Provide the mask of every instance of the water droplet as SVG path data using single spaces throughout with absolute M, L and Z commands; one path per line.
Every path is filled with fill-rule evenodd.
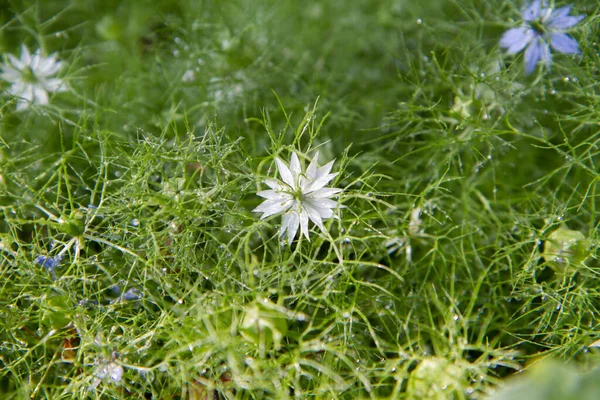
M 420 18 L 416 20 L 416 22 L 417 24 L 421 24 L 422 22 L 422 18 L 421 20 Z

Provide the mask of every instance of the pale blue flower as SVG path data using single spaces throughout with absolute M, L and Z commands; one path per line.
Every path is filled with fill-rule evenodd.
M 570 54 L 579 54 L 578 42 L 564 32 L 571 28 L 584 19 L 586 15 L 570 16 L 571 6 L 566 6 L 555 9 L 548 7 L 545 0 L 534 0 L 530 3 L 526 3 L 521 11 L 524 24 L 520 27 L 510 29 L 504 33 L 500 41 L 500 46 L 506 49 L 508 54 L 515 54 L 525 49 L 524 57 L 526 74 L 530 74 L 540 61 L 550 68 L 552 57 L 550 48 L 561 53 Z

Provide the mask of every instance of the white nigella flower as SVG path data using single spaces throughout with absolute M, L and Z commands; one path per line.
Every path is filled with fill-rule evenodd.
M 45 57 L 42 56 L 39 49 L 32 55 L 26 46 L 22 44 L 20 60 L 11 54 L 7 54 L 8 62 L 0 66 L 2 70 L 0 74 L 1 79 L 11 84 L 7 91 L 11 95 L 19 98 L 17 105 L 17 110 L 22 110 L 27 108 L 30 104 L 35 103 L 45 105 L 49 103 L 48 93 L 65 91 L 66 87 L 62 79 L 53 77 L 63 67 L 63 62 L 58 61 L 55 54 Z
M 340 193 L 342 189 L 324 187 L 338 174 L 336 173 L 330 174 L 334 161 L 319 168 L 318 164 L 318 151 L 304 173 L 296 153 L 292 153 L 289 169 L 284 162 L 276 158 L 277 167 L 282 180 L 283 181 L 268 179 L 263 182 L 273 190 L 260 191 L 257 195 L 266 199 L 263 203 L 252 211 L 257 212 L 262 212 L 261 220 L 276 214 L 283 214 L 280 232 L 281 238 L 286 235 L 290 244 L 294 238 L 300 226 L 301 232 L 309 241 L 308 228 L 309 219 L 324 232 L 326 231 L 322 220 L 334 217 L 334 208 L 338 206 L 338 202 L 331 199 Z

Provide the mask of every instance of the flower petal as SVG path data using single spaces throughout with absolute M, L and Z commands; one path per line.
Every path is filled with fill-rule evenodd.
M 29 84 L 25 84 L 22 91 L 19 95 L 24 99 L 31 102 L 34 98 L 34 89 L 33 85 Z
M 321 177 L 313 182 L 303 191 L 305 194 L 309 194 L 313 192 L 321 189 L 326 185 L 339 174 L 337 173 L 333 173 L 335 174 L 329 174 Z
M 565 30 L 570 28 L 574 26 L 584 19 L 585 19 L 586 15 L 581 15 L 577 16 L 565 16 L 551 17 L 547 23 L 548 28 L 559 30 Z
M 331 170 L 335 160 L 334 160 L 319 168 L 318 169 L 315 175 L 315 179 L 320 179 L 326 175 L 330 173 Z
M 553 10 L 548 21 L 549 22 L 553 19 L 559 17 L 567 16 L 569 14 L 572 7 L 571 5 L 567 5 L 569 6 L 564 6 Z
M 321 231 L 326 232 L 326 230 L 323 224 L 322 220 L 322 216 L 320 210 L 311 206 L 311 205 L 307 203 L 304 208 L 305 209 L 308 216 L 313 223 L 321 229 Z
M 39 67 L 39 74 L 43 76 L 50 76 L 55 74 L 63 67 L 63 62 L 57 61 L 56 57 L 54 54 L 43 60 Z
M 273 179 L 267 179 L 263 181 L 263 182 L 272 189 L 277 190 L 283 190 L 284 188 L 282 184 L 278 181 Z
M 40 61 L 41 62 L 43 63 L 44 58 L 39 54 L 39 50 L 40 49 L 36 50 L 32 56 L 30 66 L 31 70 L 35 72 L 39 72 Z
M 301 234 L 305 236 L 308 241 L 310 241 L 308 228 L 309 214 L 308 214 L 306 209 L 302 209 L 304 210 L 299 213 L 299 218 L 301 230 Z
M 280 230 L 280 236 L 283 237 L 287 233 L 288 242 L 291 243 L 295 237 L 299 227 L 300 221 L 299 223 L 299 218 L 298 213 L 294 211 L 283 216 L 281 229 Z
M 27 65 L 27 66 L 31 65 L 31 53 L 30 53 L 28 48 L 23 43 L 21 46 L 21 56 L 20 60 L 23 65 Z
M 507 49 L 507 54 L 512 54 L 516 53 L 520 51 L 527 46 L 536 35 L 532 29 L 524 27 L 510 29 L 504 33 L 499 43 L 500 46 Z
M 292 173 L 289 168 L 285 165 L 285 163 L 278 158 L 276 158 L 276 164 L 280 175 L 283 181 L 289 186 L 293 189 L 295 189 L 295 185 L 294 180 Z
M 28 108 L 29 108 L 30 104 L 31 103 L 25 100 L 19 100 L 17 103 L 16 111 L 22 111 Z
M 338 204 L 332 200 L 326 200 L 333 203 L 324 203 L 320 200 L 307 199 L 301 204 L 312 208 L 322 217 L 320 218 L 326 219 L 330 218 L 333 214 L 333 210 Z
M 10 54 L 7 55 L 10 63 L 19 70 L 22 70 L 25 66 L 26 65 L 22 63 L 20 59 L 16 58 L 14 55 Z
M 304 202 L 308 203 L 312 206 L 316 208 L 322 209 L 329 208 L 334 208 L 339 204 L 335 201 L 330 199 L 325 198 L 321 198 L 317 199 L 309 197 L 305 197 Z
M 343 191 L 342 189 L 334 188 L 321 188 L 321 189 L 314 191 L 309 196 L 315 199 L 323 199 L 331 197 L 336 195 L 342 192 Z
M 14 82 L 19 79 L 21 75 L 19 71 L 11 66 L 6 65 L 2 67 L 3 69 L 2 73 L 0 75 L 1 79 L 10 83 Z
M 290 209 L 295 202 L 291 199 L 283 200 L 276 199 L 278 200 L 267 200 L 254 209 L 253 212 L 262 212 L 263 214 L 259 219 L 264 219 L 268 217 L 279 213 L 283 213 Z
M 530 43 L 530 44 L 525 51 L 524 58 L 526 69 L 526 74 L 529 74 L 534 71 L 535 67 L 539 61 L 541 57 L 542 50 L 543 44 L 540 38 Z
M 282 199 L 291 198 L 291 195 L 287 194 L 287 193 L 276 190 L 265 190 L 267 191 L 263 191 L 257 192 L 257 195 L 264 198 L 269 199 Z
M 562 33 L 555 32 L 550 34 L 550 43 L 553 48 L 558 51 L 562 53 L 569 54 L 579 54 L 578 42 L 569 36 L 569 35 Z
M 314 179 L 318 168 L 318 164 L 319 152 L 317 151 L 313 157 L 310 164 L 309 165 L 306 172 L 306 176 L 310 179 Z
M 547 42 L 542 42 L 541 45 L 541 61 L 549 68 L 551 67 L 552 55 L 551 57 L 550 47 Z
M 17 80 L 7 89 L 8 93 L 14 96 L 18 97 L 22 97 L 27 85 L 22 81 L 21 80 Z
M 294 177 L 300 176 L 301 172 L 301 167 L 299 159 L 296 153 L 294 151 L 291 156 L 290 169 Z
M 541 9 L 540 0 L 534 0 L 529 6 L 524 8 L 522 11 L 522 15 L 524 20 L 527 21 L 533 21 L 539 18 L 541 13 Z
M 66 84 L 64 84 L 64 81 L 60 79 L 56 78 L 50 78 L 52 79 L 47 79 L 43 84 L 47 91 L 52 92 L 62 92 L 67 90 Z
M 49 101 L 48 95 L 46 91 L 41 87 L 36 85 L 35 87 L 34 85 L 34 102 L 35 102 L 42 105 L 47 105 Z

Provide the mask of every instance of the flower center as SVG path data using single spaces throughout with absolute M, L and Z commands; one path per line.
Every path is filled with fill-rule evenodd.
M 30 83 L 34 83 L 38 82 L 38 79 L 30 66 L 26 66 L 22 71 L 22 76 L 24 81 Z
M 534 21 L 530 22 L 530 25 L 533 30 L 537 33 L 541 35 L 543 35 L 547 33 L 546 27 L 544 25 L 541 21 L 537 20 L 538 21 Z
M 299 188 L 297 188 L 292 194 L 295 200 L 300 203 L 304 201 L 305 197 L 305 196 L 301 189 Z

